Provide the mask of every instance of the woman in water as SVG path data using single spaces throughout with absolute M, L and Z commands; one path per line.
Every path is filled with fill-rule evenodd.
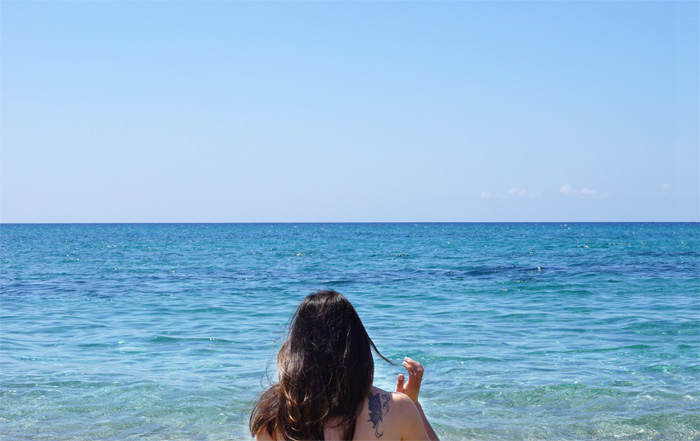
M 381 355 L 367 333 L 355 309 L 345 297 L 334 291 L 320 291 L 306 297 L 293 316 L 288 336 L 282 345 L 277 358 L 278 382 L 264 392 L 254 407 L 250 419 L 251 434 L 258 440 L 381 440 L 439 440 L 428 422 L 418 401 L 423 369 L 418 362 L 405 357 L 403 364 L 409 375 L 407 383 L 403 374 L 398 374 L 396 392 L 388 392 L 373 386 L 374 367 L 372 349 L 385 361 L 392 363 Z

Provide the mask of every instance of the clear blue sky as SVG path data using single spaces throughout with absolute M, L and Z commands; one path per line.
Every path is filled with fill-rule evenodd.
M 698 2 L 127 2 L 1 2 L 0 107 L 0 221 L 5 222 L 251 222 L 358 221 L 700 221 L 699 12 Z

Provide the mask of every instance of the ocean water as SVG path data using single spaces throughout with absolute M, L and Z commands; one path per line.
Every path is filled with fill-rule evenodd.
M 381 352 L 398 363 L 405 355 L 421 361 L 426 371 L 420 400 L 437 433 L 445 440 L 499 440 L 700 439 L 700 226 L 696 223 L 656 224 L 186 224 L 0 225 L 0 435 L 3 440 L 248 440 L 247 423 L 253 401 L 274 374 L 274 360 L 289 316 L 304 296 L 317 289 L 335 288 L 352 301 Z M 390 390 L 402 368 L 377 360 L 375 385 Z

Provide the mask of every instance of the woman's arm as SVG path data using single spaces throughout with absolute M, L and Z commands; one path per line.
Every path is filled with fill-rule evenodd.
M 403 364 L 409 374 L 409 381 L 405 383 L 405 378 L 403 374 L 398 374 L 396 391 L 407 395 L 411 400 L 420 414 L 425 433 L 431 441 L 439 441 L 439 439 L 428 421 L 418 400 L 418 396 L 422 379 L 424 373 L 424 369 L 421 364 L 409 358 L 405 358 Z
M 418 402 L 414 403 L 418 410 L 422 419 L 423 425 L 426 433 L 431 441 L 440 441 L 437 435 L 434 431 L 427 419 L 421 406 Z

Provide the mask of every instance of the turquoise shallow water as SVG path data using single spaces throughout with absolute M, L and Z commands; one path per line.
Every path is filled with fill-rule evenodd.
M 174 439 L 222 440 L 247 438 L 247 419 L 253 400 L 265 384 L 265 369 L 274 377 L 274 359 L 286 321 L 302 298 L 313 290 L 333 287 L 352 300 L 379 349 L 390 359 L 416 358 L 427 368 L 421 400 L 438 434 L 445 439 L 491 440 L 700 439 L 700 226 L 696 223 L 673 224 L 237 224 L 1 225 L 0 232 L 0 429 L 3 440 Z M 377 360 L 376 385 L 391 389 L 399 369 Z

